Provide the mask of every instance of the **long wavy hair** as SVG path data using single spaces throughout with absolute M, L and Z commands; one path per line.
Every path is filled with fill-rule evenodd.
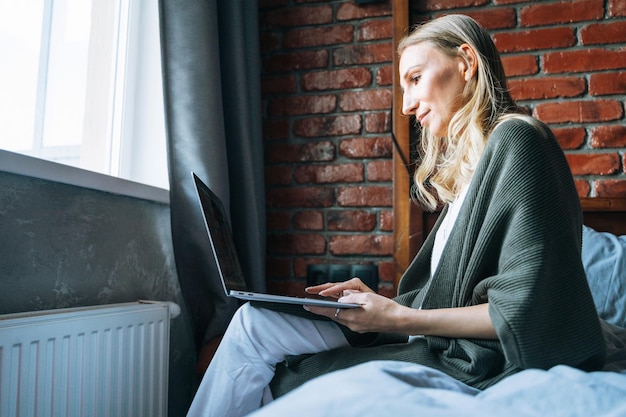
M 451 57 L 459 57 L 459 47 L 463 44 L 468 44 L 475 52 L 478 60 L 476 73 L 467 83 L 462 94 L 460 109 L 453 116 L 449 125 L 446 137 L 436 137 L 426 128 L 421 127 L 421 139 L 418 148 L 418 165 L 414 175 L 414 185 L 411 196 L 427 209 L 433 210 L 441 203 L 448 203 L 454 200 L 465 185 L 469 183 L 487 142 L 490 133 L 496 125 L 509 115 L 520 114 L 520 111 L 508 92 L 504 70 L 499 54 L 489 34 L 472 18 L 462 15 L 448 15 L 436 19 L 417 27 L 399 43 L 398 52 L 400 56 L 409 46 L 427 42 Z

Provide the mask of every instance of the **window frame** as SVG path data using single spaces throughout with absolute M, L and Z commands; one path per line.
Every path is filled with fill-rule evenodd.
M 127 162 L 132 159 L 131 166 L 136 164 L 133 158 L 122 154 L 115 170 L 111 169 L 109 174 L 95 171 L 45 159 L 45 153 L 41 156 L 33 156 L 26 152 L 17 152 L 0 148 L 0 171 L 52 181 L 169 204 L 169 190 L 167 190 L 167 167 L 166 144 L 162 143 L 163 148 L 156 157 L 160 159 L 164 171 L 155 182 L 165 185 L 162 187 L 129 179 L 129 170 L 124 171 L 118 166 L 124 162 L 120 159 L 125 157 Z M 147 2 L 134 2 L 130 0 L 121 0 L 120 18 L 131 20 L 135 24 L 124 48 L 125 58 L 131 62 L 124 75 L 124 85 L 129 80 L 133 81 L 144 82 L 141 88 L 134 85 L 120 93 L 116 92 L 116 100 L 128 100 L 129 105 L 116 115 L 111 127 L 119 131 L 126 130 L 126 134 L 134 139 L 121 144 L 119 138 L 112 140 L 110 146 L 117 147 L 120 154 L 126 150 L 130 152 L 137 148 L 136 137 L 140 148 L 148 143 L 148 152 L 154 149 L 154 127 L 146 123 L 148 119 L 153 125 L 157 122 L 162 122 L 161 140 L 165 141 L 165 128 L 164 111 L 154 122 L 153 111 L 147 111 L 150 115 L 141 117 L 143 126 L 135 126 L 135 117 L 137 113 L 133 106 L 143 107 L 145 103 L 154 106 L 154 96 L 150 98 L 138 97 L 137 88 L 156 90 L 154 83 L 155 77 L 152 77 L 153 84 L 147 87 L 138 71 L 147 66 L 154 66 L 154 61 L 141 63 L 133 62 L 133 57 L 128 57 L 129 49 L 136 50 L 141 48 L 141 37 L 149 34 L 158 36 L 158 6 L 148 10 Z M 157 41 L 156 47 L 152 45 L 152 54 L 158 58 L 160 67 L 160 46 Z M 163 106 L 162 83 L 159 76 L 157 86 L 160 90 L 161 104 Z M 154 153 L 144 158 L 152 163 L 155 158 Z M 148 21 L 145 16 L 146 12 L 151 13 L 150 17 L 153 21 Z M 47 42 L 45 32 L 50 32 L 44 28 L 43 41 Z M 138 161 L 138 165 L 146 165 L 146 161 Z M 50 2 L 44 2 L 44 8 L 49 7 Z M 140 133 L 147 127 L 149 133 Z M 36 115 L 36 120 L 42 119 L 41 115 Z M 132 124 L 123 122 L 132 119 Z M 36 111 L 41 112 L 39 103 Z M 50 148 L 55 155 L 56 148 Z M 38 88 L 42 88 L 40 78 Z M 143 150 L 136 155 L 144 155 Z

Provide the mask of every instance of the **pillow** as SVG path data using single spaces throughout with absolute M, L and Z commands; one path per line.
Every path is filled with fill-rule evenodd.
M 599 232 L 587 226 L 583 226 L 582 261 L 586 272 L 589 285 L 599 317 L 609 323 L 626 328 L 626 236 L 618 236 L 605 232 Z

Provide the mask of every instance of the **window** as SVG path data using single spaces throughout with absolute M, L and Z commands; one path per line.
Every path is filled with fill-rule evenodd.
M 38 0 L 26 1 L 0 0 L 0 47 L 4 56 L 0 68 L 0 148 L 162 188 L 168 187 L 157 2 L 125 0 Z

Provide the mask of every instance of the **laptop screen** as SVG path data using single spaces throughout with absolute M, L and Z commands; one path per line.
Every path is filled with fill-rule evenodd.
M 228 216 L 227 216 L 221 201 L 194 173 L 192 173 L 196 187 L 199 201 L 215 259 L 219 268 L 223 285 L 227 293 L 231 290 L 246 291 L 246 285 L 238 258 L 236 252 L 232 233 Z

